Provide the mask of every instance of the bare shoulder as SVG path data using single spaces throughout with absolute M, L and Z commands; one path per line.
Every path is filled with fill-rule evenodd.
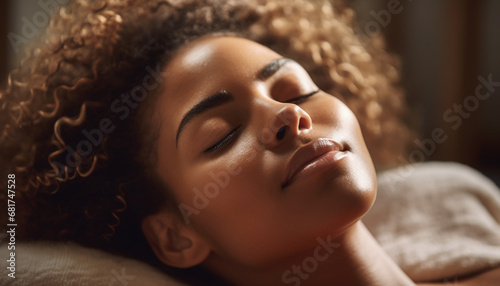
M 462 286 L 498 286 L 500 283 L 500 267 L 495 268 L 466 278 L 453 281 L 447 280 L 442 282 L 426 283 L 418 283 L 415 285 L 422 286 L 435 286 L 439 285 Z

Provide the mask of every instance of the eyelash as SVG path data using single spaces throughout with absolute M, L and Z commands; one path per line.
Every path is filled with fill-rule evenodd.
M 319 92 L 320 90 L 318 89 L 314 91 L 305 95 L 300 96 L 286 101 L 286 103 L 295 103 L 295 104 L 299 103 L 304 100 L 313 95 Z
M 204 153 L 209 153 L 214 151 L 222 147 L 236 135 L 241 126 L 240 124 L 239 126 L 234 129 L 227 135 L 221 140 L 215 144 L 205 150 Z
M 219 149 L 225 145 L 227 143 L 236 135 L 239 130 L 241 126 L 240 124 L 239 126 L 234 129 L 227 134 L 223 139 L 211 146 L 205 150 L 204 149 L 204 153 L 210 153 Z M 297 104 L 320 91 L 319 89 L 305 95 L 300 96 L 286 101 L 288 103 L 293 103 Z

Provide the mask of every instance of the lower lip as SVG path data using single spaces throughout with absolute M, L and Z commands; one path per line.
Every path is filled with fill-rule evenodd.
M 329 151 L 309 163 L 304 167 L 297 173 L 292 177 L 287 185 L 289 185 L 299 180 L 301 180 L 311 176 L 319 172 L 329 169 L 333 166 L 340 160 L 344 158 L 347 154 L 347 151 Z

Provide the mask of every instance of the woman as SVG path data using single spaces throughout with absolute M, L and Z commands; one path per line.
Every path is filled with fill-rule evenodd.
M 18 238 L 32 239 L 70 240 L 143 259 L 166 267 L 166 271 L 197 284 L 266 285 L 414 285 L 382 249 L 359 220 L 373 205 L 376 193 L 376 178 L 372 158 L 378 169 L 394 166 L 398 155 L 405 151 L 410 134 L 402 123 L 402 94 L 397 85 L 397 62 L 383 50 L 383 43 L 375 39 L 372 46 L 364 47 L 352 32 L 352 11 L 337 3 L 335 10 L 328 2 L 288 1 L 82 1 L 65 8 L 52 21 L 47 36 L 29 50 L 21 67 L 10 75 L 7 89 L 1 93 L 2 121 L 2 178 L 15 173 L 17 183 L 18 224 L 30 227 L 18 230 Z
M 165 74 L 169 75 L 155 110 L 158 122 L 163 122 L 157 142 L 158 173 L 168 185 L 190 224 L 179 226 L 168 213 L 162 212 L 146 217 L 142 223 L 145 235 L 156 254 L 166 264 L 182 267 L 189 267 L 202 263 L 209 269 L 236 285 L 277 285 L 282 281 L 292 283 L 301 272 L 279 275 L 293 263 L 298 264 L 318 247 L 318 239 L 324 238 L 329 248 L 317 252 L 326 260 L 307 281 L 313 285 L 325 285 L 334 276 L 337 283 L 348 284 L 394 283 L 412 285 L 410 281 L 380 249 L 359 220 L 374 201 L 376 189 L 374 169 L 355 116 L 342 102 L 318 89 L 301 66 L 256 43 L 239 38 L 223 36 L 206 36 L 187 44 L 176 53 L 165 69 Z M 207 196 L 205 206 L 191 212 L 184 206 L 196 205 L 197 196 Z M 365 255 L 382 258 L 375 266 Z M 218 187 L 213 183 L 222 180 Z

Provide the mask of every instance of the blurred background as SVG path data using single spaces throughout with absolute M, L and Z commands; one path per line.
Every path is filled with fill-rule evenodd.
M 411 120 L 419 135 L 421 142 L 414 145 L 413 156 L 406 158 L 408 161 L 433 160 L 462 162 L 479 170 L 500 184 L 500 1 L 490 0 L 476 1 L 470 0 L 346 0 L 357 13 L 359 24 L 357 31 L 368 44 L 369 36 L 381 33 L 386 35 L 388 50 L 400 56 L 403 66 L 403 84 L 406 90 L 411 113 Z M 0 74 L 2 86 L 5 82 L 6 75 L 17 63 L 23 47 L 30 38 L 35 38 L 47 25 L 47 15 L 70 0 L 2 0 L 0 4 Z M 442 143 L 433 140 L 433 133 L 441 129 L 447 139 Z M 479 85 L 479 95 L 476 97 L 476 89 Z
M 423 145 L 429 150 L 433 131 L 441 128 L 448 137 L 443 143 L 435 143 L 435 151 L 425 153 L 426 160 L 457 161 L 478 169 L 500 185 L 500 1 L 492 0 L 373 0 L 369 1 L 355 0 L 347 0 L 357 13 L 360 32 L 368 35 L 379 31 L 385 35 L 388 49 L 400 56 L 403 66 L 403 84 L 406 90 L 413 121 Z M 491 93 L 487 99 L 481 99 L 483 94 Z M 484 82 L 493 81 L 497 84 L 483 84 L 482 77 Z M 415 150 L 424 150 L 420 146 L 414 145 Z M 476 87 L 483 85 L 479 89 L 476 97 Z M 491 90 L 485 90 L 487 85 Z

